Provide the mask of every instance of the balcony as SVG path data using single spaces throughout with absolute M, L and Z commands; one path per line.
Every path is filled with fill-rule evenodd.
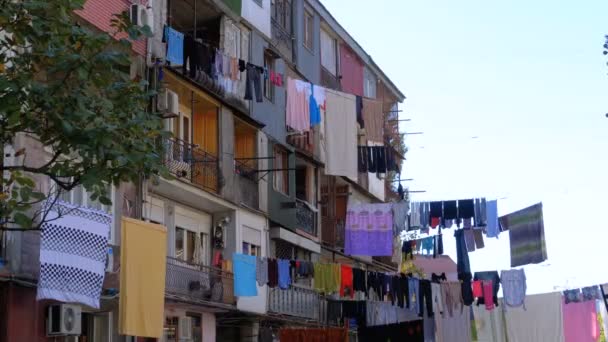
M 219 159 L 215 156 L 198 148 L 197 146 L 176 138 L 164 138 L 163 143 L 163 160 L 165 165 L 173 175 L 175 175 L 178 179 L 185 180 L 209 192 L 218 193 L 219 165 Z
M 319 294 L 312 289 L 296 285 L 292 285 L 289 289 L 283 290 L 277 287 L 269 289 L 269 311 L 278 314 L 282 314 L 314 320 L 319 320 L 320 316 L 321 298 Z
M 189 263 L 179 259 L 168 257 L 167 260 L 165 292 L 168 297 L 176 297 L 181 300 L 185 300 L 197 303 L 211 302 L 231 305 L 235 305 L 234 288 L 234 280 L 233 273 L 207 266 Z
M 292 56 L 293 42 L 293 37 L 291 33 L 291 29 L 292 7 L 291 0 L 277 0 L 272 2 L 271 7 L 272 18 L 271 19 L 271 44 L 278 50 L 279 50 L 284 57 L 291 60 Z
M 327 245 L 331 247 L 340 249 L 344 248 L 345 236 L 345 223 L 343 219 L 334 218 L 326 217 L 322 217 L 322 242 Z
M 317 236 L 317 228 L 316 230 L 317 222 L 317 212 L 311 208 L 309 204 L 299 199 L 296 199 L 296 228 L 301 230 L 313 236 Z
M 294 147 L 305 154 L 309 156 L 313 156 L 315 151 L 314 140 L 314 134 L 311 130 L 300 134 L 292 134 L 287 136 L 287 142 Z

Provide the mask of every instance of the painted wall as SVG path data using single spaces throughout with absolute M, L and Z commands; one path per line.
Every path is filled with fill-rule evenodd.
M 124 0 L 87 0 L 84 5 L 84 9 L 76 11 L 75 13 L 99 29 L 104 32 L 112 32 L 111 21 L 114 14 L 119 14 L 128 9 L 132 1 Z M 133 51 L 141 55 L 144 55 L 146 51 L 146 39 L 142 39 L 135 42 L 132 47 Z M 127 36 L 127 33 L 117 36 L 119 39 Z
M 294 49 L 296 52 L 296 64 L 299 71 L 305 76 L 307 80 L 315 84 L 320 84 L 321 69 L 320 58 L 320 16 L 313 10 L 305 5 L 305 0 L 294 0 L 294 21 L 295 43 Z M 304 15 L 305 7 L 313 16 L 313 47 L 312 51 L 304 46 Z
M 360 96 L 363 96 L 363 85 L 364 67 L 363 63 L 349 47 L 342 43 L 339 48 L 340 52 L 340 70 L 342 91 L 348 93 Z
M 252 117 L 266 125 L 262 130 L 267 134 L 283 144 L 286 144 L 286 128 L 285 119 L 286 91 L 285 87 L 281 87 L 275 86 L 274 91 L 274 99 L 271 101 L 264 97 L 262 102 L 251 101 L 251 107 Z M 268 48 L 268 44 L 264 38 L 256 32 L 251 32 L 251 63 L 262 66 L 264 65 L 264 51 Z M 286 66 L 284 61 L 280 58 L 275 60 L 275 71 L 284 75 L 286 74 Z
M 271 26 L 270 22 L 271 14 L 271 0 L 242 0 L 241 16 L 269 38 L 271 37 Z
M 245 234 L 243 234 L 245 227 L 259 232 L 261 252 L 263 256 L 268 256 L 268 230 L 267 221 L 265 217 L 246 210 L 238 210 L 237 215 L 238 224 L 237 239 L 237 252 L 242 253 L 242 243 L 245 242 L 255 243 L 257 241 L 247 241 Z M 258 295 L 251 297 L 238 297 L 237 302 L 237 309 L 243 311 L 264 314 L 267 312 L 267 285 L 260 286 L 256 283 Z

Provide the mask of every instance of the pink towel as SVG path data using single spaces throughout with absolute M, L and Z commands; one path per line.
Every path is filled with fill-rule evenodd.
M 596 305 L 596 300 L 590 301 L 568 303 L 568 304 L 562 303 L 563 318 L 565 342 L 595 342 L 598 340 L 600 333 L 600 329 L 597 318 Z
M 493 285 L 492 281 L 483 281 L 483 293 L 486 310 L 493 310 L 495 306 L 494 307 L 493 289 Z

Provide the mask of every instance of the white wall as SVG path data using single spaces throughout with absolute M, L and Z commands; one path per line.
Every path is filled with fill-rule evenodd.
M 202 323 L 203 337 L 202 342 L 216 342 L 216 316 L 212 313 L 202 313 Z
M 239 209 L 237 212 L 237 234 L 236 249 L 237 253 L 242 253 L 243 233 L 243 227 L 246 227 L 260 231 L 261 243 L 261 256 L 268 256 L 269 241 L 268 234 L 268 227 L 266 217 L 263 216 L 244 209 Z M 237 297 L 237 309 L 243 311 L 264 314 L 267 312 L 267 285 L 262 286 L 258 286 L 256 281 L 258 295 L 250 297 Z
M 262 5 L 261 7 L 257 0 L 243 0 L 241 13 L 242 17 L 250 23 L 269 38 L 271 37 L 271 20 L 270 22 L 271 14 L 271 0 L 259 0 Z

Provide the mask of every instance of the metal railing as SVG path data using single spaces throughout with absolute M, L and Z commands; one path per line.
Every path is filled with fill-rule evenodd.
M 287 136 L 287 142 L 299 150 L 309 155 L 314 155 L 314 133 L 311 131 L 303 133 L 299 134 L 292 134 Z
M 228 304 L 232 305 L 235 304 L 234 289 L 234 278 L 233 273 L 216 268 L 187 262 L 183 260 L 170 257 L 167 257 L 165 291 L 168 294 L 177 296 L 197 302 L 198 301 L 207 301 Z
M 235 160 L 235 173 L 239 175 L 239 179 L 238 184 L 235 184 L 239 197 L 239 201 L 252 208 L 257 209 L 259 208 L 259 199 L 258 176 L 257 169 L 251 166 L 251 163 L 244 162 L 239 160 Z
M 269 311 L 276 313 L 315 320 L 319 320 L 320 314 L 320 308 L 321 296 L 312 289 L 296 285 L 291 285 L 289 289 L 284 290 L 277 287 L 269 289 Z
M 317 231 L 317 212 L 313 210 L 309 207 L 307 203 L 299 199 L 296 199 L 296 228 L 304 231 L 316 237 Z
M 162 143 L 163 153 L 163 158 L 165 165 L 169 170 L 173 174 L 179 179 L 184 179 L 208 191 L 218 193 L 219 165 L 219 159 L 215 156 L 201 149 L 197 146 L 176 138 L 164 138 Z

